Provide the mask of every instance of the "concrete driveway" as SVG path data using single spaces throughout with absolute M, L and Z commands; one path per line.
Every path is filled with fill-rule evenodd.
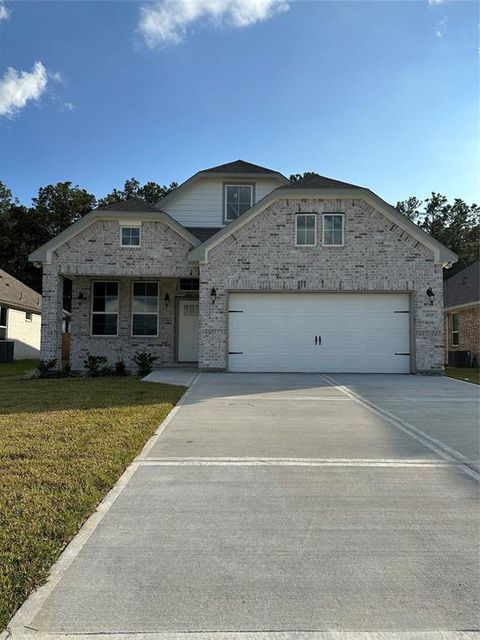
M 382 375 L 243 374 L 199 374 L 180 405 L 66 551 L 52 573 L 52 579 L 17 613 L 12 629 L 14 637 L 56 638 L 60 634 L 153 634 L 157 638 L 417 638 L 477 638 L 479 626 L 478 433 L 479 416 L 478 387 L 446 378 Z

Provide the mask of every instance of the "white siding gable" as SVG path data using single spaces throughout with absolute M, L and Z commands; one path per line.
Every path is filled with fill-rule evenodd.
M 224 225 L 223 208 L 223 192 L 224 184 L 244 183 L 255 184 L 254 195 L 254 204 L 263 198 L 282 184 L 279 180 L 270 177 L 260 178 L 247 178 L 243 180 L 240 173 L 235 179 L 231 179 L 211 177 L 204 177 L 188 188 L 170 203 L 163 205 L 159 201 L 159 207 L 185 227 L 220 227 Z

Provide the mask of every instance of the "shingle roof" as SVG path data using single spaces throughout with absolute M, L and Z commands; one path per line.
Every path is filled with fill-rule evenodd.
M 303 189 L 328 188 L 363 188 L 361 186 L 345 182 L 314 174 L 305 177 L 280 188 Z
M 242 173 L 279 173 L 275 170 L 267 168 L 239 159 L 235 161 L 202 170 L 202 173 Z
M 41 303 L 42 299 L 41 295 L 0 268 L 0 306 L 12 307 L 18 309 L 40 313 L 41 309 Z
M 153 207 L 140 198 L 130 198 L 130 199 L 114 203 L 100 207 L 96 209 L 101 211 L 106 210 L 139 212 L 146 211 L 154 211 L 158 212 L 158 210 Z
M 444 282 L 444 307 L 446 308 L 463 305 L 479 301 L 480 299 L 480 261 L 477 261 L 456 274 Z
M 207 240 L 214 235 L 224 227 L 187 227 L 185 228 L 202 242 Z

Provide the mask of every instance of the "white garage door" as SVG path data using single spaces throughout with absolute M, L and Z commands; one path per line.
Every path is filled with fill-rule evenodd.
M 231 293 L 229 300 L 229 371 L 240 372 L 342 372 L 405 373 L 410 372 L 409 315 L 409 294 L 384 293 L 260 293 Z

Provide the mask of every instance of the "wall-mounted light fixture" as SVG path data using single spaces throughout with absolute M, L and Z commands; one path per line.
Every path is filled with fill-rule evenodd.
M 166 307 L 170 306 L 169 305 L 170 299 L 169 293 L 166 293 L 164 298 L 165 306 Z
M 83 302 L 86 298 L 82 291 L 80 291 L 77 297 L 77 300 L 79 303 Z
M 433 306 L 435 297 L 435 295 L 431 287 L 429 287 L 426 292 L 426 294 L 428 297 L 431 305 Z
M 212 304 L 215 304 L 217 293 L 215 288 L 213 287 L 211 290 L 210 296 L 211 298 Z

